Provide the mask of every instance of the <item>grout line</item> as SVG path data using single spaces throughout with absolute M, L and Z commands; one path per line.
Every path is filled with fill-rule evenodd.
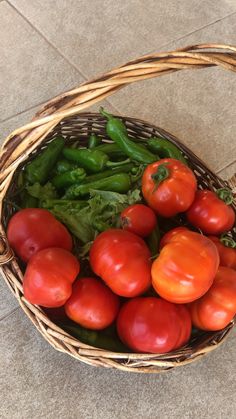
M 4 320 L 9 317 L 13 314 L 18 310 L 21 308 L 19 306 L 17 307 L 2 317 L 0 319 L 0 323 L 3 319 Z
M 231 161 L 231 162 L 226 164 L 225 166 L 220 169 L 216 171 L 216 174 L 220 174 L 220 172 L 226 169 L 235 163 L 236 163 L 236 160 L 235 160 Z

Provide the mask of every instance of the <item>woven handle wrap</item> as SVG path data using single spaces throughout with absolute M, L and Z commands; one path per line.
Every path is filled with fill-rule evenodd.
M 0 154 L 0 218 L 2 214 L 2 200 L 10 183 L 15 170 L 22 161 L 38 146 L 48 134 L 63 118 L 74 115 L 113 94 L 120 89 L 131 83 L 160 76 L 184 69 L 199 69 L 214 66 L 218 66 L 236 72 L 236 46 L 212 44 L 203 44 L 201 45 L 190 46 L 180 50 L 147 55 L 132 61 L 99 77 L 85 83 L 77 88 L 64 93 L 47 102 L 43 108 L 38 112 L 32 122 L 22 127 L 17 129 L 7 137 L 3 144 Z M 2 255 L 0 259 L 0 263 L 9 261 L 11 254 L 10 250 L 4 240 L 0 240 L 0 252 Z M 235 177 L 232 181 L 232 187 L 236 184 Z M 0 224 L 0 234 L 4 232 Z

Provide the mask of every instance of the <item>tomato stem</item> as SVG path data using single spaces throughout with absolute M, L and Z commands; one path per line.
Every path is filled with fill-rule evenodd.
M 235 240 L 231 237 L 226 235 L 222 235 L 220 239 L 220 241 L 224 246 L 232 248 L 236 248 L 236 244 Z
M 226 205 L 231 205 L 233 201 L 233 195 L 231 190 L 227 188 L 221 188 L 216 191 L 217 196 L 222 200 L 223 200 Z
M 156 173 L 152 174 L 151 176 L 154 182 L 154 187 L 153 192 L 155 192 L 158 187 L 163 181 L 169 177 L 169 169 L 165 166 L 168 166 L 165 164 L 161 164 L 158 168 Z

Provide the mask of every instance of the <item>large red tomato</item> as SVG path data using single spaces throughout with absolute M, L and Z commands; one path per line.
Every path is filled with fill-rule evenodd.
M 65 304 L 72 292 L 72 284 L 76 278 L 80 270 L 80 264 L 76 257 L 66 250 L 61 248 L 48 248 L 40 251 L 33 256 L 31 258 L 27 266 L 23 281 L 24 294 L 27 300 L 33 304 L 40 305 L 44 307 L 59 307 Z
M 230 321 L 232 320 L 236 313 L 236 271 L 226 267 L 219 267 L 219 268 L 212 286 L 204 296 L 190 304 L 190 310 L 193 323 L 197 328 L 205 330 L 214 331 L 222 329 L 227 326 Z
M 72 240 L 71 236 L 63 224 L 56 220 L 54 216 L 46 209 L 34 208 L 27 208 L 21 210 L 15 214 L 13 216 L 10 220 L 7 230 L 7 235 L 10 245 L 19 257 L 26 262 L 36 253 L 40 250 L 51 247 L 61 247 L 71 252 L 72 246 Z
M 217 194 L 209 190 L 199 190 L 196 194 L 194 201 L 192 205 L 187 212 L 187 217 L 190 223 L 196 227 L 202 230 L 203 233 L 217 235 L 227 231 L 231 229 L 235 222 L 235 214 L 233 208 L 225 203 L 224 200 L 219 198 Z
M 67 301 L 65 305 L 65 310 L 68 317 L 75 322 L 86 328 L 90 329 L 99 330 L 109 326 L 115 319 L 119 310 L 119 298 L 105 285 L 97 279 L 88 277 L 82 278 L 76 281 L 73 287 L 72 295 Z
M 155 228 L 157 224 L 157 219 L 155 214 L 153 210 L 147 206 L 142 204 L 134 204 L 124 209 L 121 214 L 121 222 L 123 229 L 134 233 L 142 237 L 147 237 Z
M 162 249 L 157 259 L 153 262 L 152 269 L 152 283 L 155 290 L 159 295 L 169 301 L 177 303 L 188 303 L 202 296 L 211 286 L 219 265 L 219 256 L 215 245 L 206 237 L 198 233 L 183 230 L 172 236 Z
M 139 295 L 146 291 L 151 284 L 151 267 L 150 252 L 145 242 L 141 238 L 130 232 L 119 229 L 110 229 L 98 235 L 93 244 L 90 251 L 90 265 L 95 274 L 102 278 L 111 289 L 115 293 L 121 296 L 128 297 L 134 297 Z
M 172 238 L 172 237 L 181 232 L 188 231 L 188 228 L 187 228 L 183 226 L 178 226 L 180 227 L 177 227 L 168 231 L 168 232 L 164 234 L 160 241 L 160 249 L 162 249 L 165 245 L 169 243 L 169 242 Z
M 186 308 L 183 308 L 184 316 L 180 309 L 174 304 L 168 302 L 160 298 L 152 297 L 141 297 L 130 300 L 123 305 L 118 316 L 117 323 L 117 331 L 122 342 L 135 352 L 154 353 L 164 353 L 173 350 L 187 342 L 190 336 L 189 329 L 189 324 L 191 332 L 191 322 L 189 314 L 186 314 Z M 187 318 L 187 324 L 184 323 Z
M 179 305 L 176 305 L 177 312 L 178 310 L 179 319 L 181 327 L 181 331 L 178 339 L 175 345 L 174 349 L 178 349 L 186 344 L 189 340 L 191 335 L 192 327 L 191 315 L 188 309 L 185 305 L 178 304 Z
M 165 217 L 170 217 L 187 210 L 193 202 L 197 186 L 196 177 L 190 168 L 178 160 L 167 158 L 158 161 L 147 166 L 142 177 L 142 192 L 145 199 L 149 206 L 155 210 L 159 214 Z
M 230 238 L 226 239 L 226 238 L 221 240 L 217 237 L 213 236 L 209 236 L 209 238 L 216 246 L 219 253 L 220 259 L 220 264 L 221 266 L 225 266 L 236 270 L 236 248 L 229 247 L 224 245 L 224 242 L 233 243 L 234 243 L 235 246 L 235 242 Z

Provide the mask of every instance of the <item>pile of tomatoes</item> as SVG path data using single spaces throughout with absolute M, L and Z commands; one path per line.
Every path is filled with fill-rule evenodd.
M 92 244 L 89 256 L 89 262 L 93 275 L 89 277 L 78 276 L 80 272 L 80 262 L 72 252 L 72 238 L 65 226 L 55 219 L 51 213 L 45 209 L 31 208 L 20 210 L 9 221 L 7 233 L 9 242 L 16 253 L 26 264 L 23 285 L 25 297 L 32 303 L 45 307 L 64 307 L 67 317 L 86 329 L 101 330 L 116 322 L 117 332 L 121 341 L 134 352 L 163 353 L 178 349 L 189 341 L 193 325 L 202 330 L 213 331 L 222 329 L 232 320 L 236 312 L 236 249 L 224 245 L 220 239 L 221 234 L 231 230 L 235 222 L 235 214 L 231 206 L 229 190 L 221 190 L 217 192 L 197 189 L 197 180 L 192 170 L 180 161 L 172 159 L 163 159 L 146 167 L 142 179 L 142 192 L 145 204 L 135 204 L 125 209 L 120 216 L 121 228 L 108 229 L 97 236 Z M 155 254 L 152 258 L 146 239 L 158 226 L 160 217 L 173 217 L 180 213 L 184 215 L 187 227 L 183 226 L 172 229 L 163 235 Z

